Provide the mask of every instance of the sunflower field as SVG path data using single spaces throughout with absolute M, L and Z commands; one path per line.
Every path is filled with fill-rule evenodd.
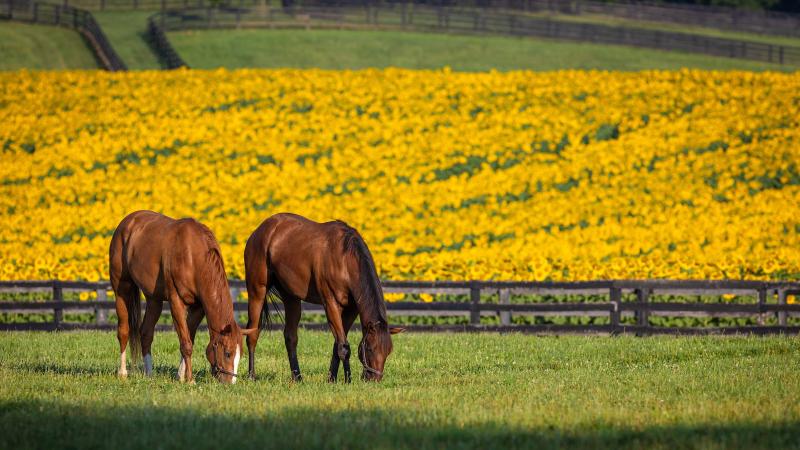
M 619 278 L 800 279 L 800 74 L 694 71 L 599 72 L 591 71 L 457 73 L 449 71 L 378 70 L 338 71 L 280 69 L 109 73 L 82 71 L 1 73 L 0 83 L 0 279 L 106 280 L 108 247 L 115 225 L 132 210 L 151 209 L 173 217 L 194 217 L 211 227 L 220 243 L 230 277 L 244 278 L 243 249 L 249 234 L 269 215 L 289 210 L 319 221 L 342 219 L 362 232 L 384 279 L 582 280 Z

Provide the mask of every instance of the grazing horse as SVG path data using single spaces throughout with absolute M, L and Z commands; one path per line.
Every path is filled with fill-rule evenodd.
M 254 330 L 241 330 L 234 318 L 232 300 L 218 243 L 209 229 L 193 219 L 176 220 L 151 211 L 137 211 L 124 218 L 113 234 L 109 254 L 110 281 L 115 294 L 120 352 L 119 377 L 127 376 L 125 352 L 129 339 L 131 343 L 131 359 L 136 363 L 141 349 L 146 375 L 151 376 L 153 367 L 151 349 L 155 326 L 161 314 L 164 300 L 169 302 L 175 329 L 179 336 L 181 359 L 177 375 L 181 381 L 193 382 L 191 356 L 196 331 L 205 314 L 211 338 L 206 353 L 214 376 L 223 383 L 235 383 L 241 351 L 242 337 Z M 146 297 L 146 309 L 144 319 L 140 327 L 140 291 Z
M 357 315 L 361 321 L 363 336 L 358 348 L 359 359 L 363 366 L 362 380 L 381 381 L 385 362 L 392 349 L 391 334 L 402 332 L 403 328 L 389 328 L 382 289 L 372 257 L 364 241 L 357 231 L 341 221 L 318 223 L 295 214 L 283 213 L 269 217 L 249 237 L 244 252 L 249 313 L 249 327 L 256 331 L 247 336 L 249 355 L 249 376 L 255 378 L 254 353 L 259 335 L 259 320 L 262 327 L 267 324 L 268 314 L 265 301 L 270 293 L 277 295 L 284 303 L 285 317 L 284 337 L 293 381 L 302 380 L 296 354 L 298 325 L 301 317 L 301 300 L 322 305 L 335 340 L 328 379 L 331 383 L 336 381 L 340 360 L 343 364 L 345 381 L 351 382 L 349 359 L 351 353 L 347 335 Z

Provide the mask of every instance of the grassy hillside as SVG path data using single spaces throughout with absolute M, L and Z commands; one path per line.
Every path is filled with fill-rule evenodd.
M 284 67 L 340 69 L 393 66 L 416 69 L 437 68 L 445 66 L 464 71 L 531 69 L 535 70 L 584 69 L 624 70 L 698 68 L 707 69 L 788 70 L 788 67 L 734 59 L 615 46 L 570 43 L 523 38 L 466 36 L 437 34 L 370 31 L 294 30 L 213 30 L 169 33 L 169 37 L 178 53 L 194 68 Z
M 115 377 L 118 347 L 113 331 L 64 333 L 5 333 L 0 336 L 0 447 L 5 448 L 284 448 L 403 448 L 419 450 L 429 448 L 698 448 L 786 449 L 800 446 L 800 347 L 795 337 L 732 338 L 539 337 L 519 335 L 402 334 L 394 338 L 395 350 L 387 362 L 384 383 L 329 384 L 325 382 L 332 340 L 329 333 L 301 332 L 298 351 L 305 382 L 291 385 L 281 332 L 262 335 L 256 358 L 259 379 L 225 387 L 210 379 L 204 353 L 208 333 L 200 332 L 194 354 L 196 385 L 182 385 L 174 380 L 179 354 L 175 332 L 156 334 L 153 352 L 156 376 L 148 380 L 135 373 L 123 382 Z M 349 340 L 354 347 L 361 337 L 354 331 Z M 356 375 L 361 369 L 356 357 L 352 358 Z M 244 357 L 239 369 L 248 367 Z
M 157 69 L 161 68 L 157 57 L 148 44 L 146 35 L 147 27 L 147 19 L 154 11 L 105 11 L 92 13 L 104 31 L 111 43 L 130 70 L 151 69 Z
M 12 70 L 24 68 L 31 69 L 91 69 L 99 67 L 90 49 L 78 33 L 68 29 L 52 26 L 24 24 L 4 21 L 0 21 L 0 70 Z

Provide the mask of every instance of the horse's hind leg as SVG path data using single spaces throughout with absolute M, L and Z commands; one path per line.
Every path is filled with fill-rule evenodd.
M 154 336 L 155 327 L 161 315 L 163 304 L 162 300 L 156 299 L 148 298 L 146 304 L 146 309 L 144 318 L 140 329 L 142 353 L 144 364 L 144 371 L 146 376 L 152 376 L 153 364 L 151 351 L 151 347 Z
M 267 288 L 266 271 L 263 275 L 251 275 L 251 270 L 248 270 L 246 283 L 248 294 L 248 323 L 247 328 L 255 328 L 255 331 L 246 337 L 248 348 L 248 366 L 250 379 L 255 379 L 255 366 L 254 364 L 255 350 L 261 329 L 265 324 L 260 323 L 262 313 L 267 294 Z
M 117 335 L 120 351 L 120 361 L 118 371 L 118 377 L 125 378 L 128 374 L 126 360 L 126 349 L 128 345 L 130 333 L 129 314 L 128 305 L 138 305 L 135 299 L 139 294 L 139 289 L 131 280 L 121 280 L 112 278 L 112 284 L 115 294 L 115 303 L 118 322 L 117 331 Z M 138 360 L 138 355 L 134 355 L 135 346 L 131 347 L 131 358 L 134 362 Z
M 300 300 L 292 299 L 284 302 L 285 314 L 284 338 L 292 376 L 292 380 L 297 382 L 302 381 L 302 379 L 297 358 L 298 330 L 301 314 L 301 304 Z

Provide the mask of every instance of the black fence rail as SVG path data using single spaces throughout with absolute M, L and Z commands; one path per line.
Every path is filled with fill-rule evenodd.
M 69 27 L 76 30 L 82 35 L 94 53 L 99 63 L 106 69 L 110 71 L 123 71 L 128 69 L 120 57 L 111 45 L 101 28 L 89 11 L 68 6 L 21 0 L 0 0 L 0 20 L 12 20 L 40 24 Z
M 576 15 L 599 15 L 645 21 L 690 25 L 729 30 L 800 37 L 800 15 L 760 10 L 739 9 L 730 7 L 638 1 L 557 0 L 430 0 L 398 1 L 374 0 L 283 0 L 279 2 L 300 7 L 385 5 L 410 4 L 425 4 L 433 6 L 467 7 L 497 10 L 511 10 Z M 278 3 L 260 0 L 61 0 L 62 5 L 94 10 L 161 10 L 194 7 L 204 7 L 220 5 L 228 7 L 246 7 L 258 5 L 274 5 Z
M 386 293 L 425 294 L 447 297 L 450 301 L 403 301 L 386 303 L 391 317 L 402 316 L 460 316 L 468 320 L 459 325 L 411 325 L 409 329 L 419 331 L 486 331 L 544 333 L 634 333 L 638 335 L 665 334 L 800 334 L 800 304 L 787 304 L 787 296 L 800 294 L 800 283 L 789 282 L 677 280 L 609 280 L 580 282 L 504 282 L 486 281 L 452 282 L 387 281 L 382 284 Z M 0 285 L 0 296 L 39 293 L 40 300 L 0 300 L 0 330 L 40 330 L 111 329 L 117 325 L 109 318 L 114 312 L 115 302 L 110 300 L 110 285 L 106 283 L 47 281 L 2 281 Z M 650 319 L 657 316 L 678 317 L 751 318 L 752 325 L 698 327 L 655 326 Z M 513 318 L 518 316 L 535 317 L 561 316 L 596 317 L 607 318 L 607 323 L 560 325 L 551 323 L 531 324 L 516 324 Z M 230 280 L 236 316 L 241 323 L 246 323 L 247 304 L 240 295 L 246 289 L 242 280 Z M 52 314 L 52 320 L 41 322 L 25 322 L 17 319 L 32 314 Z M 551 296 L 549 300 L 533 303 L 513 302 L 512 298 L 519 296 Z M 93 317 L 90 323 L 65 320 L 65 314 L 88 313 Z M 552 298 L 577 295 L 590 296 L 595 301 L 559 301 Z M 325 314 L 319 305 L 303 303 L 304 314 Z M 82 292 L 95 292 L 96 299 L 83 301 L 66 299 Z M 721 299 L 723 295 L 737 295 L 746 298 L 745 302 L 731 303 Z M 693 296 L 717 297 L 717 302 L 687 301 Z M 655 301 L 658 296 L 681 296 L 685 301 Z M 481 323 L 488 317 L 496 318 L 492 324 Z M 305 322 L 304 326 L 314 328 L 324 326 Z M 273 312 L 280 313 L 283 307 L 279 304 Z M 162 314 L 169 315 L 169 304 Z
M 162 32 L 195 29 L 234 28 L 300 28 L 361 29 L 384 29 L 473 34 L 487 34 L 523 36 L 604 44 L 620 45 L 686 52 L 796 66 L 800 64 L 800 47 L 796 47 L 667 31 L 566 21 L 511 12 L 500 12 L 488 9 L 435 7 L 404 4 L 383 6 L 310 8 L 238 8 L 228 7 L 170 10 L 153 15 L 150 19 Z
M 169 69 L 175 69 L 188 66 L 173 48 L 160 24 L 151 17 L 148 20 L 147 32 L 150 45 L 158 56 L 163 67 Z

